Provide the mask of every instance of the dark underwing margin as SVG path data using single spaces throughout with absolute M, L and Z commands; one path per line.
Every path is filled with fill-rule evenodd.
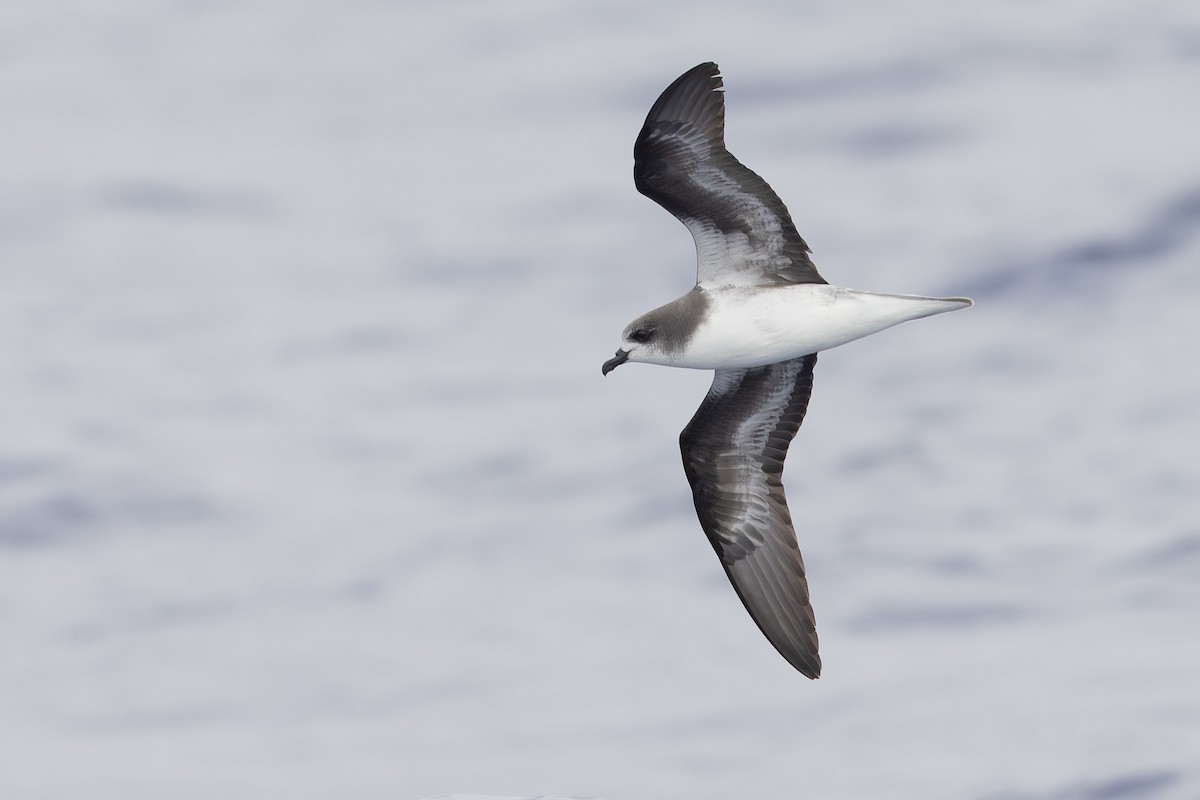
M 787 450 L 802 422 L 811 396 L 816 353 L 799 358 L 752 369 L 717 370 L 711 390 L 680 437 L 684 468 L 692 488 L 697 515 L 736 592 L 762 632 L 788 662 L 811 679 L 819 676 L 821 667 L 815 623 L 803 564 L 781 480 Z
M 719 280 L 730 270 L 753 270 L 759 283 L 825 283 L 809 257 L 809 247 L 797 231 L 783 202 L 762 178 L 739 162 L 724 146 L 724 106 L 723 83 L 716 64 L 705 62 L 679 77 L 660 97 L 650 111 L 635 144 L 634 178 L 637 189 L 673 214 L 688 227 L 699 245 L 699 281 Z M 717 237 L 746 236 L 753 258 L 738 266 L 718 257 L 706 258 L 705 249 Z

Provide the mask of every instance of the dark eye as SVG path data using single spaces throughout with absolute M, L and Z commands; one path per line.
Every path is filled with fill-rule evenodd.
M 645 342 L 651 338 L 653 331 L 646 328 L 638 328 L 630 333 L 629 338 L 634 341 L 640 343 Z

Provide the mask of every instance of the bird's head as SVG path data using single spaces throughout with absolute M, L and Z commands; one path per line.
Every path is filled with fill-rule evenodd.
M 602 373 L 606 375 L 618 366 L 628 361 L 661 362 L 662 354 L 658 335 L 662 327 L 661 322 L 656 319 L 655 313 L 651 312 L 630 323 L 623 331 L 621 347 L 617 350 L 615 356 L 602 364 Z

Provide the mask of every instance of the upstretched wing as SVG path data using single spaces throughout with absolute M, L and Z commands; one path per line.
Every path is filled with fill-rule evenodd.
M 739 597 L 763 633 L 787 661 L 807 677 L 818 678 L 821 667 L 814 616 L 810 603 L 805 570 L 780 479 L 787 450 L 804 417 L 811 393 L 816 354 L 752 369 L 717 370 L 708 395 L 680 437 L 685 472 L 692 487 L 697 516 Z
M 667 88 L 652 107 L 634 146 L 636 188 L 672 213 L 688 228 L 697 243 L 698 281 L 701 286 L 800 283 L 826 283 L 809 258 L 809 248 L 797 231 L 784 204 L 764 180 L 743 165 L 724 148 L 724 99 L 718 66 L 707 62 L 688 71 Z

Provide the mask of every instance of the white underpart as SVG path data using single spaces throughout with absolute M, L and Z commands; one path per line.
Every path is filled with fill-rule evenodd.
M 667 360 L 655 360 L 650 362 L 697 369 L 745 368 L 765 365 L 836 347 L 906 321 L 964 308 L 972 304 L 967 298 L 942 298 L 874 293 L 819 284 L 765 287 L 726 287 L 706 291 L 710 302 L 706 320 L 694 334 L 684 352 Z

